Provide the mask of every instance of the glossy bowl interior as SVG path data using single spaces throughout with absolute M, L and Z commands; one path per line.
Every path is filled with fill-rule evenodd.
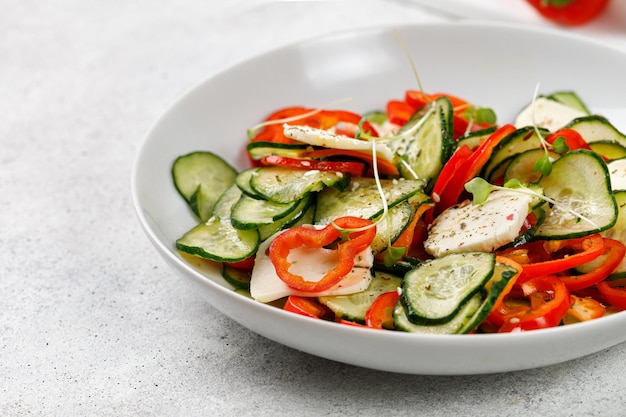
M 541 91 L 574 90 L 593 108 L 607 112 L 624 112 L 626 55 L 591 41 L 553 30 L 487 23 L 437 23 L 340 33 L 273 51 L 237 65 L 203 82 L 183 97 L 162 116 L 148 134 L 136 160 L 132 176 L 132 192 L 139 220 L 149 239 L 166 262 L 185 279 L 196 285 L 200 294 L 220 311 L 256 333 L 293 348 L 336 361 L 387 371 L 420 374 L 473 374 L 512 371 L 554 364 L 593 353 L 626 340 L 626 312 L 590 322 L 519 334 L 473 335 L 424 335 L 356 328 L 302 317 L 254 301 L 234 292 L 222 278 L 217 267 L 194 265 L 181 258 L 174 248 L 175 240 L 197 223 L 173 185 L 170 174 L 171 164 L 177 156 L 196 150 L 212 150 L 241 170 L 248 165 L 243 151 L 247 128 L 255 125 L 275 109 L 289 105 L 322 106 L 337 99 L 352 97 L 343 107 L 359 112 L 383 108 L 388 99 L 402 98 L 405 90 L 418 88 L 411 68 L 393 30 L 404 40 L 417 67 L 424 89 L 429 92 L 448 92 L 483 106 L 495 108 L 500 122 L 510 121 L 519 109 L 530 101 L 538 82 Z

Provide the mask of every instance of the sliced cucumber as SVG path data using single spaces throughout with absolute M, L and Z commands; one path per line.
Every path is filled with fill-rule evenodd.
M 303 198 L 310 193 L 319 191 L 326 187 L 334 187 L 340 190 L 344 190 L 349 181 L 349 176 L 340 172 L 311 170 L 311 171 L 272 166 L 259 168 L 251 175 L 250 182 L 250 186 L 254 192 L 268 200 L 278 203 L 289 203 Z
M 451 101 L 446 97 L 441 97 L 425 106 L 400 129 L 399 135 L 411 133 L 401 139 L 390 141 L 389 146 L 398 158 L 397 165 L 401 174 L 405 178 L 413 179 L 417 178 L 426 181 L 428 187 L 432 186 L 441 169 L 452 153 L 455 145 L 453 137 L 453 111 Z
M 578 131 L 588 144 L 600 141 L 607 141 L 617 143 L 625 147 L 626 147 L 626 135 L 619 131 L 615 126 L 611 124 L 609 120 L 599 115 L 590 115 L 588 116 L 580 117 L 573 120 L 565 126 L 565 127 Z
M 250 181 L 253 175 L 257 168 L 250 168 L 240 172 L 235 179 L 235 184 L 239 187 L 243 194 L 249 197 L 257 199 L 265 199 L 258 194 L 252 189 L 250 185 Z
M 507 286 L 510 280 L 523 272 L 511 266 L 500 262 L 496 262 L 493 275 L 484 286 L 486 294 L 480 306 L 475 312 L 472 317 L 464 322 L 462 327 L 457 330 L 457 333 L 468 333 L 476 329 L 486 318 L 491 312 L 498 298 Z
M 414 210 L 408 202 L 405 201 L 390 208 L 387 214 L 387 217 L 378 222 L 377 223 L 377 232 L 375 237 L 370 246 L 374 255 L 376 255 L 382 252 L 387 248 L 388 244 L 394 242 L 412 221 Z
M 238 269 L 224 263 L 222 266 L 222 277 L 236 289 L 249 290 L 251 277 L 251 272 L 246 270 Z
M 590 114 L 589 110 L 582 100 L 575 92 L 571 91 L 558 91 L 546 96 L 546 98 L 557 101 L 569 107 L 584 113 Z
M 483 169 L 482 174 L 483 178 L 491 178 L 495 176 L 491 173 L 496 167 L 500 167 L 502 174 L 507 166 L 502 167 L 502 162 L 529 149 L 542 148 L 541 142 L 535 130 L 532 126 L 527 126 L 516 130 L 506 137 L 502 141 L 494 150 L 490 159 Z M 550 133 L 544 129 L 540 129 L 541 134 L 546 136 Z
M 626 157 L 626 147 L 622 144 L 613 141 L 607 140 L 600 140 L 593 142 L 589 143 L 590 148 L 595 152 L 609 160 L 614 160 L 624 158 Z
M 351 178 L 351 181 L 343 192 L 333 188 L 327 188 L 321 191 L 318 196 L 315 220 L 316 224 L 327 224 L 336 218 L 348 215 L 369 219 L 374 219 L 383 213 L 384 207 L 374 178 Z M 387 201 L 388 207 L 392 207 L 411 198 L 420 199 L 424 202 L 430 198 L 422 192 L 424 184 L 422 180 L 380 180 L 381 187 Z
M 309 144 L 289 144 L 274 142 L 250 142 L 247 146 L 248 153 L 253 160 L 261 160 L 264 156 L 273 155 L 296 158 L 302 157 L 314 149 Z
M 468 301 L 461 305 L 456 313 L 451 319 L 444 323 L 438 324 L 417 324 L 412 322 L 409 318 L 407 309 L 401 301 L 397 303 L 393 311 L 394 326 L 397 330 L 414 333 L 431 334 L 452 334 L 459 333 L 461 329 L 467 328 L 467 323 L 472 320 L 481 306 L 482 301 L 482 297 L 480 293 L 475 293 Z
M 259 229 L 260 238 L 263 242 L 265 240 L 279 231 L 296 225 L 305 224 L 312 224 L 314 214 L 315 206 L 312 202 L 314 201 L 313 195 L 310 194 L 299 201 L 296 207 L 286 216 L 270 224 L 259 226 L 258 231 Z
M 545 150 L 539 148 L 525 151 L 513 157 L 508 163 L 503 176 L 503 183 L 515 178 L 524 184 L 529 184 L 537 182 L 542 175 L 540 171 L 535 171 L 534 167 L 537 161 L 545 156 L 546 154 Z M 548 156 L 553 160 L 559 159 L 560 155 L 549 150 Z
M 189 204 L 193 211 L 204 221 L 210 217 L 216 202 L 221 195 L 234 181 L 237 174 L 236 170 L 220 157 L 211 152 L 197 151 L 178 157 L 174 162 L 172 168 L 172 175 L 176 189 Z
M 294 211 L 301 201 L 299 200 L 289 203 L 276 203 L 271 201 L 252 198 L 242 193 L 240 199 L 233 205 L 231 212 L 231 222 L 234 227 L 238 229 L 255 229 L 267 225 L 284 218 Z
M 328 296 L 318 297 L 319 302 L 327 306 L 334 312 L 336 316 L 344 319 L 361 323 L 365 323 L 365 316 L 367 311 L 378 296 L 386 292 L 397 291 L 403 280 L 399 277 L 386 272 L 376 271 L 369 286 L 365 291 L 355 294 L 339 296 Z
M 176 248 L 183 252 L 215 261 L 226 262 L 235 262 L 243 260 L 253 255 L 256 251 L 260 243 L 259 230 L 240 230 L 233 227 L 230 220 L 230 213 L 233 205 L 238 201 L 242 194 L 238 187 L 233 184 L 224 192 L 215 205 L 212 217 L 205 223 L 201 223 L 192 229 L 176 241 Z
M 454 253 L 422 263 L 405 275 L 402 288 L 402 300 L 406 307 L 409 320 L 416 324 L 440 324 L 451 320 L 471 297 L 478 292 L 494 273 L 495 256 L 493 253 L 481 252 L 466 252 L 458 254 Z
M 546 208 L 546 217 L 536 233 L 536 238 L 549 239 L 564 239 L 578 237 L 603 231 L 610 228 L 615 224 L 617 217 L 617 206 L 611 190 L 610 178 L 607 166 L 600 156 L 591 151 L 583 150 L 576 150 L 567 153 L 553 163 L 552 171 L 550 175 L 542 177 L 537 184 L 543 188 L 545 196 L 555 200 L 559 204 Z M 574 215 L 571 211 L 583 216 L 586 220 Z
M 618 217 L 615 226 L 601 233 L 603 237 L 611 238 L 619 241 L 626 245 L 626 190 L 619 190 L 614 192 L 614 196 L 618 207 Z M 626 257 L 616 269 L 613 273 L 622 273 L 626 271 Z
M 497 126 L 491 127 L 468 133 L 457 140 L 457 149 L 465 145 L 466 145 L 473 150 L 477 147 L 487 138 L 496 131 Z

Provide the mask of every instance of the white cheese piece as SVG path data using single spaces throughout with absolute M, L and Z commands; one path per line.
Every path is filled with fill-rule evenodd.
M 613 190 L 626 190 L 626 158 L 624 159 L 619 159 L 611 161 L 607 165 L 609 171 L 611 186 Z
M 533 126 L 533 111 L 534 113 L 534 121 L 537 127 L 542 127 L 552 132 L 562 128 L 572 120 L 579 117 L 585 116 L 586 114 L 556 101 L 541 97 L 536 99 L 534 107 L 532 103 L 522 110 L 518 115 L 515 122 L 515 126 L 519 128 L 527 126 Z
M 299 291 L 291 288 L 279 278 L 268 255 L 268 249 L 273 236 L 262 243 L 257 252 L 250 282 L 250 292 L 253 299 L 266 303 L 291 295 L 312 296 L 347 295 L 365 291 L 371 282 L 372 277 L 371 270 L 374 260 L 371 248 L 367 248 L 355 257 L 355 265 L 352 271 L 333 287 L 324 291 L 312 293 Z M 337 264 L 338 256 L 336 251 L 323 248 L 314 248 L 302 247 L 291 250 L 287 260 L 292 264 L 290 272 L 302 276 L 307 280 L 317 282 L 331 269 Z
M 468 204 L 452 207 L 444 211 L 436 218 L 431 227 L 424 245 L 427 252 L 436 257 L 440 257 L 446 254 L 474 251 L 481 251 L 490 252 L 514 240 L 519 234 L 529 211 L 530 204 L 534 201 L 534 197 L 506 190 L 493 191 L 483 204 Z
M 329 131 L 305 126 L 289 125 L 285 124 L 283 127 L 285 136 L 292 139 L 315 146 L 337 149 L 361 151 L 365 152 L 372 153 L 372 143 L 368 141 L 356 139 L 343 135 L 335 134 Z M 389 147 L 383 143 L 377 142 L 375 145 L 378 158 L 382 158 L 393 163 L 393 153 Z

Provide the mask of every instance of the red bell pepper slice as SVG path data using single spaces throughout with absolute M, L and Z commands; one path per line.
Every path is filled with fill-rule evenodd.
M 562 137 L 565 139 L 565 143 L 570 150 L 583 149 L 591 150 L 590 146 L 584 139 L 580 133 L 575 130 L 567 128 L 562 128 L 548 135 L 545 140 L 552 145 L 556 140 L 557 138 Z
M 439 202 L 441 195 L 461 165 L 465 163 L 469 157 L 473 152 L 467 145 L 463 145 L 455 151 L 445 164 L 439 174 L 432 191 L 431 197 L 435 203 Z
M 287 299 L 283 308 L 284 310 L 308 317 L 320 319 L 328 319 L 333 313 L 325 306 L 317 302 L 314 298 L 291 295 Z
M 399 295 L 397 291 L 393 291 L 384 293 L 378 296 L 367 311 L 365 317 L 366 326 L 377 329 L 394 329 L 393 310 L 399 299 Z
M 604 256 L 602 264 L 592 271 L 581 275 L 563 275 L 558 277 L 563 281 L 570 291 L 576 291 L 591 286 L 600 282 L 607 278 L 623 260 L 626 253 L 626 247 L 619 241 L 607 238 L 603 238 Z
M 281 109 L 271 114 L 266 120 L 266 122 L 279 121 L 283 119 L 294 118 L 298 118 L 287 123 L 291 124 L 307 126 L 326 130 L 332 128 L 336 128 L 336 133 L 348 136 L 353 137 L 363 116 L 356 113 L 345 110 L 316 110 L 298 106 Z M 253 142 L 273 142 L 291 144 L 298 143 L 298 142 L 285 136 L 283 130 L 283 123 L 271 123 L 264 126 L 251 140 Z M 365 121 L 361 126 L 361 130 L 374 137 L 378 136 L 377 132 L 369 122 Z M 349 130 L 344 125 L 351 126 Z
M 356 161 L 331 161 L 293 158 L 275 155 L 266 155 L 261 160 L 261 164 L 266 165 L 279 166 L 306 170 L 335 171 L 349 174 L 355 176 L 362 176 L 366 167 L 364 163 Z
M 503 139 L 516 130 L 515 126 L 508 124 L 502 126 L 498 129 L 482 142 L 480 146 L 462 163 L 443 189 L 439 195 L 439 202 L 436 206 L 436 211 L 440 212 L 458 203 L 463 192 L 465 184 L 476 176 L 487 162 L 491 156 L 494 149 Z
M 410 119 L 413 114 L 417 109 L 404 101 L 396 100 L 391 100 L 387 102 L 386 111 L 389 122 L 402 126 Z
M 307 246 L 313 248 L 321 248 L 330 244 L 341 237 L 341 234 L 332 223 L 320 230 L 302 226 L 289 229 L 279 234 L 271 243 L 269 249 L 269 257 L 275 268 L 277 275 L 290 287 L 297 290 L 309 292 L 318 292 L 326 290 L 340 282 L 342 278 L 348 274 L 354 266 L 354 257 L 370 245 L 376 234 L 376 228 L 370 220 L 349 216 L 335 219 L 334 224 L 343 229 L 363 229 L 348 233 L 348 240 L 339 243 L 337 247 L 339 258 L 337 266 L 329 271 L 318 281 L 309 281 L 304 277 L 294 274 L 289 271 L 291 264 L 287 259 L 290 251 L 301 246 Z
M 523 283 L 517 288 L 521 290 L 521 295 L 517 291 L 509 293 L 502 303 L 498 303 L 488 318 L 488 322 L 501 332 L 512 332 L 532 330 L 557 326 L 570 308 L 571 300 L 569 290 L 558 277 L 548 275 L 534 278 Z M 524 299 L 528 304 L 511 303 L 516 296 Z
M 523 271 L 521 281 L 527 280 L 534 277 L 559 273 L 591 261 L 604 253 L 604 240 L 598 233 L 585 237 L 553 242 L 549 242 L 558 245 L 558 250 L 567 250 L 566 256 L 558 258 L 552 258 L 548 260 L 523 264 Z M 530 244 L 518 247 L 517 249 L 524 247 L 537 249 L 545 247 L 544 242 L 538 241 Z M 554 255 L 544 252 L 539 254 L 529 253 L 529 258 L 550 256 Z
M 618 278 L 616 279 L 608 280 L 600 282 L 596 286 L 598 290 L 609 304 L 621 310 L 626 310 L 626 278 Z
M 373 155 L 369 152 L 329 148 L 323 149 L 316 149 L 305 155 L 313 159 L 320 159 L 333 157 L 350 158 L 355 158 L 363 161 L 371 167 L 373 163 Z M 385 175 L 398 175 L 399 173 L 397 166 L 391 161 L 378 157 L 377 160 L 378 173 Z

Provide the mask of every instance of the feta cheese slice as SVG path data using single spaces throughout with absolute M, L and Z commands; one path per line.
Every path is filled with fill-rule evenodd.
M 451 207 L 440 214 L 432 224 L 427 238 L 424 244 L 426 251 L 437 258 L 447 254 L 474 251 L 490 252 L 514 240 L 519 234 L 534 198 L 530 196 L 506 190 L 499 190 L 491 193 L 488 199 L 483 204 L 476 204 L 468 203 L 463 205 Z
M 609 171 L 611 186 L 613 190 L 626 190 L 626 158 L 611 161 L 607 165 Z
M 533 125 L 533 111 L 534 113 L 534 119 L 537 127 L 542 127 L 552 132 L 557 130 L 563 127 L 575 118 L 586 116 L 586 114 L 556 101 L 541 97 L 535 100 L 534 109 L 532 103 L 523 109 L 518 115 L 515 122 L 515 126 L 519 128 Z
M 314 128 L 307 126 L 289 125 L 285 124 L 283 127 L 285 136 L 292 139 L 315 146 L 337 149 L 361 151 L 371 153 L 372 151 L 372 143 L 368 141 L 356 139 L 343 135 L 335 134 L 326 130 Z M 389 147 L 383 143 L 378 142 L 375 144 L 377 157 L 382 158 L 393 163 L 393 153 Z
M 259 248 L 256 256 L 250 284 L 250 294 L 255 300 L 266 303 L 291 295 L 307 296 L 311 297 L 337 295 L 346 295 L 365 291 L 371 282 L 372 276 L 371 269 L 375 260 L 370 247 L 355 256 L 355 265 L 351 272 L 333 287 L 325 291 L 312 293 L 299 291 L 289 287 L 286 283 L 279 278 L 269 257 L 268 248 L 275 235 L 262 243 Z M 302 247 L 291 250 L 288 259 L 292 263 L 291 272 L 304 277 L 310 281 L 319 281 L 329 269 L 333 268 L 337 264 L 338 256 L 336 251 L 323 248 L 314 248 Z

